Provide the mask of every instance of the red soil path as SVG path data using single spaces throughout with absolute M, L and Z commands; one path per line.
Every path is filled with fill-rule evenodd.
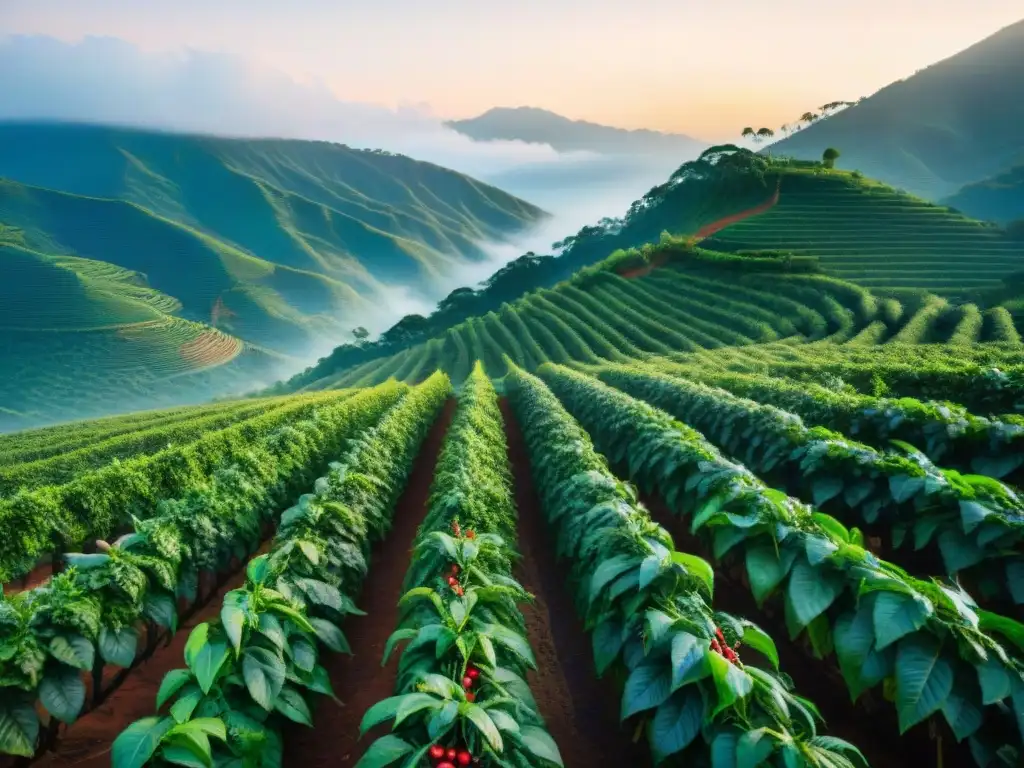
M 398 605 L 414 539 L 418 528 L 426 514 L 430 487 L 441 447 L 455 410 L 456 400 L 450 399 L 422 446 L 406 487 L 396 506 L 393 527 L 383 542 L 372 551 L 369 575 L 361 595 L 355 602 L 369 615 L 349 617 L 343 628 L 353 655 L 329 654 L 321 660 L 329 674 L 335 694 L 344 703 L 342 707 L 324 696 L 317 701 L 313 718 L 314 728 L 290 727 L 285 732 L 284 768 L 338 768 L 355 765 L 373 739 L 388 732 L 387 723 L 359 740 L 359 725 L 365 713 L 373 704 L 394 694 L 399 654 L 393 654 L 387 666 L 382 668 L 380 664 L 387 639 L 396 627 L 399 618 Z
M 576 614 L 566 581 L 567 573 L 556 561 L 553 537 L 542 516 L 538 497 L 533 486 L 528 457 L 519 427 L 507 402 L 502 398 L 501 407 L 505 421 L 519 517 L 519 547 L 523 557 L 517 568 L 517 575 L 524 587 L 536 596 L 533 605 L 522 606 L 530 643 L 538 663 L 538 671 L 529 673 L 528 682 L 550 733 L 558 745 L 566 767 L 615 765 L 630 766 L 650 765 L 650 757 L 645 743 L 635 744 L 619 724 L 618 711 L 620 692 L 609 681 L 598 679 L 592 660 L 591 642 Z
M 773 195 L 766 201 L 754 207 L 721 218 L 703 226 L 695 233 L 689 237 L 689 243 L 693 245 L 715 234 L 730 225 L 746 219 L 766 212 L 776 205 L 779 201 L 781 189 L 781 179 Z M 620 277 L 631 279 L 644 276 L 661 266 L 668 258 L 668 253 L 660 253 L 650 262 L 646 265 L 622 271 L 618 273 Z
M 31 571 L 19 579 L 3 585 L 3 592 L 5 596 L 9 597 L 19 593 L 33 589 L 41 585 L 50 579 L 53 574 L 53 563 L 47 562 L 38 565 Z

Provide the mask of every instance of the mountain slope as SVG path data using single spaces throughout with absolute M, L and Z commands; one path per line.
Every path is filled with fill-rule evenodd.
M 1024 219 L 1024 163 L 983 181 L 967 185 L 941 202 L 946 205 L 956 208 L 975 218 L 993 221 L 1004 224 L 1015 220 Z
M 707 147 L 707 143 L 683 134 L 672 134 L 649 130 L 626 130 L 580 120 L 572 120 L 547 110 L 530 107 L 494 108 L 474 118 L 462 120 L 450 121 L 446 124 L 461 133 L 477 141 L 511 140 L 547 144 L 559 152 L 590 151 L 606 154 L 673 154 L 681 156 L 692 156 Z
M 361 293 L 373 288 L 376 281 L 417 281 L 441 275 L 452 261 L 481 258 L 480 241 L 502 238 L 538 220 L 544 214 L 532 205 L 458 173 L 400 156 L 357 150 L 325 142 L 232 139 L 159 133 L 111 127 L 58 124 L 0 123 L 0 176 L 31 185 L 84 196 L 124 200 L 268 261 L 341 279 Z
M 1024 21 L 1007 27 L 970 48 L 886 87 L 862 102 L 771 146 L 771 153 L 818 160 L 825 149 L 833 146 L 841 151 L 840 165 L 934 200 L 955 193 L 962 185 L 980 181 L 1024 161 L 1024 92 Z
M 460 264 L 483 258 L 487 242 L 509 237 L 542 218 L 544 213 L 526 202 L 453 171 L 400 156 L 356 150 L 324 142 L 225 139 L 73 124 L 7 123 L 0 125 L 0 397 L 4 410 L 0 428 L 197 401 L 267 383 L 284 373 L 281 367 L 372 320 L 392 287 L 433 295 L 443 277 Z

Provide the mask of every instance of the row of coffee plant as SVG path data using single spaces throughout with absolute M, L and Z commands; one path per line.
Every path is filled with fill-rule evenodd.
M 526 439 L 533 477 L 561 556 L 566 560 L 578 609 L 591 635 L 598 674 L 612 673 L 622 684 L 621 717 L 644 726 L 655 762 L 674 756 L 684 764 L 821 766 L 866 766 L 861 752 L 843 740 L 817 734 L 817 709 L 794 692 L 779 668 L 774 640 L 752 622 L 712 610 L 713 572 L 708 562 L 675 549 L 671 538 L 638 504 L 634 490 L 611 474 L 584 431 L 540 380 L 515 369 L 508 378 L 509 396 Z
M 270 552 L 248 562 L 246 583 L 225 596 L 218 620 L 196 626 L 190 634 L 184 652 L 186 668 L 168 672 L 157 695 L 156 708 L 168 711 L 133 723 L 115 741 L 112 752 L 113 768 L 139 768 L 150 765 L 281 765 L 281 727 L 286 720 L 312 726 L 312 694 L 335 695 L 319 658 L 321 648 L 344 653 L 349 648 L 341 628 L 345 615 L 359 612 L 352 601 L 367 574 L 370 545 L 386 534 L 395 503 L 402 492 L 421 445 L 452 389 L 446 376 L 437 373 L 394 405 L 377 425 L 349 439 L 346 452 L 297 504 L 284 513 Z

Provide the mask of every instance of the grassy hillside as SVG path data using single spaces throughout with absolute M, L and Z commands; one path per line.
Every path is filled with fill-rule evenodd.
M 149 275 L 151 286 L 177 297 L 188 311 L 208 317 L 217 296 L 229 311 L 252 311 L 252 304 L 275 304 L 255 309 L 266 319 L 329 313 L 346 323 L 365 308 L 355 297 L 373 298 L 380 284 L 428 285 L 456 262 L 481 258 L 481 241 L 503 238 L 536 221 L 543 213 L 521 200 L 447 169 L 398 156 L 356 150 L 325 142 L 226 139 L 84 125 L 0 123 L 0 177 L 68 194 L 56 197 L 40 191 L 7 190 L 0 217 L 7 225 L 19 227 L 37 249 L 95 257 Z M 201 271 L 194 292 L 176 264 L 183 258 L 188 269 Z M 148 255 L 154 244 L 174 250 Z
M 1024 120 L 1024 100 L 1020 96 L 1020 84 L 1024 77 L 1024 20 L 1004 29 L 964 51 L 886 87 L 857 105 L 772 145 L 771 152 L 818 160 L 828 146 L 841 150 L 840 165 L 934 200 L 951 195 L 964 185 L 986 179 L 1024 161 L 1024 135 L 1019 128 Z
M 941 202 L 946 205 L 952 206 L 978 219 L 993 221 L 1004 224 L 1017 220 L 1024 220 L 1024 163 L 988 179 L 967 185 Z
M 547 110 L 530 107 L 493 108 L 474 118 L 451 121 L 445 124 L 476 141 L 515 140 L 549 145 L 559 152 L 588 151 L 610 154 L 644 155 L 651 154 L 674 154 L 679 157 L 692 156 L 706 148 L 707 143 L 686 135 L 647 130 L 629 130 L 607 126 L 581 120 L 572 120 Z
M 227 139 L 70 124 L 0 123 L 0 349 L 0 428 L 162 405 L 183 404 L 267 382 L 282 374 L 283 356 L 301 355 L 328 339 L 342 338 L 381 303 L 382 291 L 390 287 L 430 292 L 434 283 L 459 264 L 482 258 L 485 242 L 507 238 L 539 220 L 544 212 L 495 188 L 440 167 L 389 154 L 356 150 L 324 142 Z

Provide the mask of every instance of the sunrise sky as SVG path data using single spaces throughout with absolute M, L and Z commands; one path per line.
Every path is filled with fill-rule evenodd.
M 362 0 L 0 0 L 0 35 L 41 34 L 72 41 L 91 34 L 119 37 L 151 52 L 189 47 L 235 54 L 303 80 L 321 78 L 340 98 L 388 105 L 427 104 L 440 118 L 469 117 L 494 106 L 538 105 L 568 116 L 629 128 L 644 127 L 685 132 L 709 140 L 730 137 L 746 123 L 776 127 L 827 101 L 856 99 L 966 47 L 1024 16 L 1021 0 L 665 0 Z

